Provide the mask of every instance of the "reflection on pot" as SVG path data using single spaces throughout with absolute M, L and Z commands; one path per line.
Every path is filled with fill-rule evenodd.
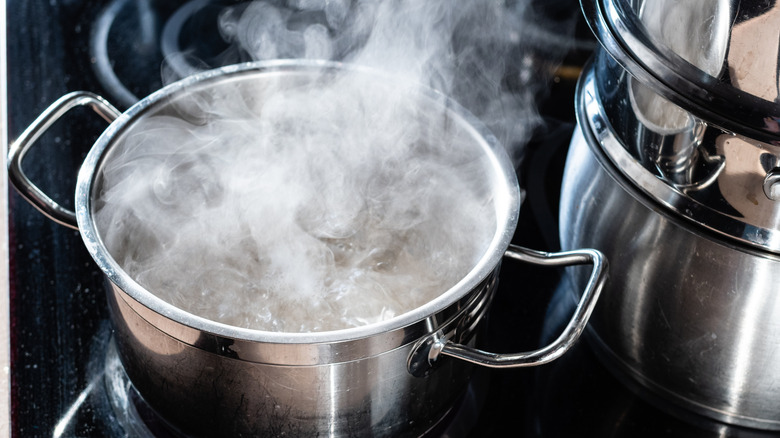
M 736 437 L 749 438 L 768 438 L 777 435 L 772 431 L 764 431 L 725 424 L 683 409 L 641 385 L 625 374 L 624 370 L 616 369 L 613 357 L 606 357 L 595 331 L 588 330 L 583 340 L 564 357 L 549 366 L 535 369 L 531 410 L 527 415 L 528 423 L 528 436 L 540 437 L 567 436 L 631 438 L 637 437 L 704 438 Z M 565 323 L 566 316 L 574 306 L 577 293 L 573 290 L 577 274 L 573 268 L 567 268 L 550 302 L 540 343 L 555 336 Z
M 763 429 L 780 430 L 780 374 L 773 364 L 780 361 L 780 301 L 772 286 L 780 280 L 780 259 L 773 253 L 777 240 L 764 238 L 778 234 L 774 228 L 751 228 L 746 222 L 759 218 L 765 225 L 775 215 L 755 207 L 741 180 L 749 176 L 740 169 L 760 167 L 762 153 L 728 150 L 739 143 L 710 125 L 703 139 L 725 156 L 725 168 L 718 173 L 717 182 L 697 191 L 682 191 L 653 174 L 629 153 L 653 148 L 638 133 L 644 129 L 621 104 L 626 82 L 617 80 L 603 52 L 582 78 L 577 102 L 579 126 L 571 142 L 563 183 L 560 215 L 562 248 L 589 246 L 602 250 L 613 263 L 603 302 L 595 312 L 590 339 L 612 367 L 670 402 L 721 421 Z M 708 194 L 736 200 L 733 204 L 699 203 Z M 753 198 L 763 195 L 760 177 L 752 186 Z M 734 210 L 739 207 L 752 214 L 744 215 Z

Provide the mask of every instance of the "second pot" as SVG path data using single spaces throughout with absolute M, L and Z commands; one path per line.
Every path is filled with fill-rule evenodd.
M 625 122 L 634 115 L 624 94 L 632 81 L 628 74 L 612 75 L 611 62 L 603 53 L 581 78 L 577 101 L 578 128 L 571 143 L 562 189 L 560 232 L 563 249 L 584 245 L 602 250 L 611 261 L 611 276 L 593 320 L 591 334 L 598 352 L 628 381 L 650 391 L 651 397 L 728 423 L 780 431 L 780 296 L 776 291 L 780 280 L 780 259 L 777 255 L 737 241 L 700 225 L 666 205 L 675 199 L 652 196 L 635 183 L 643 180 L 648 187 L 660 178 L 641 169 L 627 179 L 624 172 L 643 168 L 626 152 L 633 149 L 614 127 L 634 124 L 633 134 L 643 129 L 638 121 Z M 651 148 L 650 137 L 637 134 L 640 147 Z M 696 211 L 684 211 L 685 216 L 695 216 Z

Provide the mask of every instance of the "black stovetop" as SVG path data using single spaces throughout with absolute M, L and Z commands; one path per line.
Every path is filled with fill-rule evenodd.
M 136 436 L 140 434 L 106 388 L 118 383 L 105 377 L 111 362 L 111 330 L 106 306 L 103 277 L 87 253 L 78 233 L 47 220 L 11 190 L 9 195 L 11 367 L 11 429 L 14 436 Z M 159 41 L 168 19 L 181 8 L 179 2 L 56 0 L 44 2 L 7 2 L 8 131 L 11 141 L 51 102 L 70 91 L 89 90 L 105 96 L 122 109 L 161 86 L 160 71 L 163 54 Z M 594 356 L 586 342 L 582 342 L 559 361 L 537 369 L 484 370 L 475 375 L 476 395 L 463 402 L 460 413 L 474 414 L 457 430 L 442 431 L 445 436 L 701 436 L 752 435 L 748 432 L 699 419 L 682 419 L 644 401 L 617 381 Z M 573 107 L 574 79 L 570 73 L 583 64 L 593 43 L 581 22 L 576 29 L 561 29 L 553 42 L 569 39 L 573 48 L 566 57 L 567 67 L 544 79 L 548 87 L 537 97 L 545 124 L 535 130 L 518 167 L 519 181 L 527 194 L 514 242 L 531 248 L 551 251 L 557 249 L 557 201 L 565 153 L 574 125 Z M 507 260 L 502 268 L 499 288 L 480 346 L 502 352 L 534 349 L 561 325 L 559 310 L 564 303 L 559 292 L 565 272 L 531 269 Z M 71 207 L 76 173 L 90 145 L 106 125 L 88 112 L 75 111 L 53 127 L 28 156 L 25 167 L 29 176 L 57 201 Z M 578 8 L 577 1 L 555 1 L 558 14 L 562 7 Z M 529 1 L 534 7 L 545 1 Z M 111 88 L 118 80 L 122 89 Z

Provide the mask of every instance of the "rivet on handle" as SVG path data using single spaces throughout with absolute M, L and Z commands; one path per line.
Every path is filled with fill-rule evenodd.
M 763 190 L 765 195 L 771 200 L 776 201 L 780 201 L 780 167 L 775 167 L 767 172 L 766 176 L 763 183 Z

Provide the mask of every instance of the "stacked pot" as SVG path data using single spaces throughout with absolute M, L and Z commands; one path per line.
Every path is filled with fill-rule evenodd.
M 582 0 L 583 12 L 602 46 L 581 78 L 576 102 L 579 128 L 575 134 L 566 164 L 561 203 L 561 237 L 564 248 L 588 246 L 602 250 L 611 261 L 611 276 L 592 320 L 590 337 L 604 361 L 651 397 L 725 422 L 761 429 L 780 430 L 780 151 L 780 91 L 778 69 L 780 29 L 780 3 L 695 0 Z

